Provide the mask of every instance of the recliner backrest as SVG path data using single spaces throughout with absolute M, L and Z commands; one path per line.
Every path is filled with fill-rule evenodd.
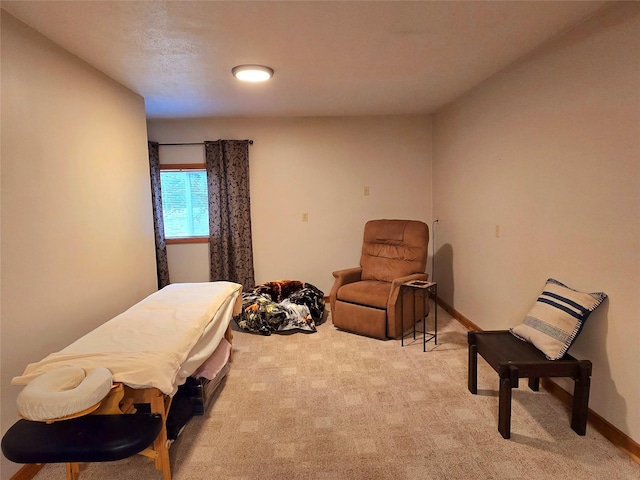
M 424 273 L 426 267 L 427 251 L 429 239 L 429 228 L 424 222 L 409 220 L 388 220 L 384 219 L 368 221 L 365 226 L 362 253 L 360 263 L 362 270 L 362 280 L 374 280 L 391 282 L 395 279 L 416 273 Z

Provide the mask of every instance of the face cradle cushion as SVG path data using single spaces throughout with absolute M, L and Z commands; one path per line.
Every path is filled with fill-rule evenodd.
M 108 395 L 112 385 L 112 374 L 107 368 L 101 367 L 93 369 L 87 375 L 84 369 L 70 366 L 56 369 L 41 375 L 30 382 L 18 395 L 17 404 L 20 415 L 26 419 L 36 421 L 46 421 L 60 419 L 86 410 L 96 405 Z

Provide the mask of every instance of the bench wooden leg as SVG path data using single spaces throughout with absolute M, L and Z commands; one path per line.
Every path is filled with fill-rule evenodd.
M 468 387 L 469 391 L 473 394 L 477 394 L 477 347 L 475 341 L 475 332 L 468 332 Z
M 575 379 L 572 413 L 571 428 L 578 434 L 582 436 L 586 435 L 586 430 L 588 415 L 588 406 L 590 387 L 590 365 L 585 365 L 581 364 L 578 369 L 578 375 Z
M 518 388 L 519 382 L 519 371 L 517 367 L 510 366 L 509 368 L 499 372 L 500 377 L 499 398 L 499 408 L 498 429 L 504 439 L 509 439 L 510 437 L 511 411 L 512 403 L 512 388 Z
M 512 392 L 510 378 L 500 378 L 499 399 L 499 410 L 498 429 L 503 438 L 508 439 L 510 438 L 511 406 L 512 400 Z
M 530 377 L 528 381 L 528 385 L 531 390 L 536 392 L 539 391 L 539 385 L 540 381 L 539 377 Z

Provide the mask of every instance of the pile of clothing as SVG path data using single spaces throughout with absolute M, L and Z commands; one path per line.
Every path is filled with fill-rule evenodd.
M 324 299 L 324 293 L 315 286 L 308 283 L 294 280 L 282 280 L 258 285 L 250 292 L 243 292 L 242 297 L 243 303 L 242 312 L 233 319 L 242 330 L 269 336 L 271 333 L 316 332 L 316 326 L 323 321 L 325 304 Z

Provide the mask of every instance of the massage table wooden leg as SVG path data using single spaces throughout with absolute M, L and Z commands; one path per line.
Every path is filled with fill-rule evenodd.
M 156 413 L 161 415 L 163 420 L 161 430 L 153 443 L 155 468 L 163 473 L 163 480 L 171 480 L 171 473 L 166 426 L 166 420 L 172 398 L 165 395 L 157 389 L 153 388 L 149 388 L 139 391 L 143 393 L 144 403 L 150 403 L 151 413 Z
M 79 476 L 80 468 L 80 464 L 78 463 L 67 463 L 66 466 L 66 476 L 67 480 L 78 480 Z

